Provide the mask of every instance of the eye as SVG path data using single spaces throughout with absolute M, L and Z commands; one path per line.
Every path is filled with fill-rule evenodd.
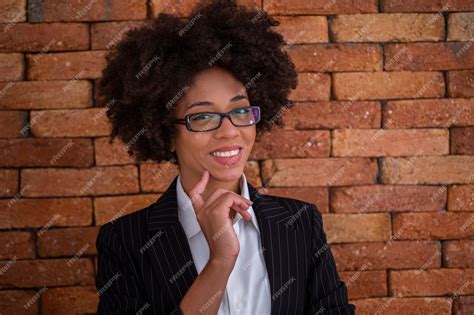
M 202 120 L 211 119 L 212 117 L 213 116 L 207 113 L 200 113 L 202 114 L 197 114 L 192 116 L 191 119 L 192 120 Z
M 242 108 L 238 108 L 233 111 L 236 114 L 245 114 L 249 112 L 250 108 L 251 107 L 246 107 Z

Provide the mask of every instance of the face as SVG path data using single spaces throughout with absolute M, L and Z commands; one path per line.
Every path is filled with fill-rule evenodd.
M 209 181 L 213 180 L 217 182 L 235 182 L 239 180 L 256 138 L 256 125 L 240 127 L 234 126 L 227 116 L 219 128 L 211 131 L 201 132 L 195 132 L 187 130 L 185 125 L 175 124 L 178 133 L 174 141 L 173 146 L 178 157 L 180 174 L 188 179 L 192 178 L 194 183 L 200 179 L 204 170 L 208 170 L 210 174 Z M 237 108 L 250 106 L 247 92 L 242 83 L 235 78 L 231 73 L 221 68 L 214 67 L 201 72 L 195 76 L 192 84 L 177 104 L 175 118 L 180 119 L 184 118 L 186 114 L 190 114 L 202 112 L 227 112 Z M 220 159 L 212 156 L 211 152 L 226 146 L 238 146 L 242 147 L 239 159 L 235 158 Z

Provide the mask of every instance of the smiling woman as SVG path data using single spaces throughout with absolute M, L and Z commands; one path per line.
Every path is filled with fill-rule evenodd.
M 196 6 L 188 19 L 160 13 L 150 26 L 130 31 L 109 55 L 99 87 L 99 94 L 107 102 L 119 100 L 107 108 L 107 115 L 112 124 L 112 141 L 116 136 L 125 143 L 136 160 L 169 161 L 177 165 L 179 173 L 159 199 L 150 206 L 119 218 L 102 226 L 97 237 L 98 269 L 96 284 L 100 298 L 98 314 L 148 313 L 153 314 L 310 314 L 321 313 L 354 314 L 355 306 L 348 303 L 346 286 L 340 279 L 323 230 L 322 217 L 316 206 L 299 200 L 261 194 L 247 181 L 244 170 L 255 142 L 261 134 L 271 130 L 274 125 L 282 126 L 282 112 L 294 105 L 287 97 L 297 84 L 297 76 L 294 65 L 283 49 L 284 38 L 270 27 L 280 24 L 265 12 L 238 5 L 233 1 L 216 0 L 203 2 Z

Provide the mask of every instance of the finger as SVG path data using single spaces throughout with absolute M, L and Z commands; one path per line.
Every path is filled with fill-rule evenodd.
M 211 195 L 205 202 L 204 207 L 210 209 L 222 209 L 219 211 L 227 211 L 227 215 L 229 216 L 230 209 L 238 211 L 242 210 L 242 206 L 248 206 L 243 197 L 232 192 L 220 189 L 216 189 Z
M 236 212 L 240 213 L 247 210 L 249 208 L 246 206 L 241 205 L 243 204 L 233 204 L 231 208 L 233 210 Z M 241 215 L 243 216 L 242 213 Z
M 248 221 L 251 220 L 251 216 L 248 210 L 251 208 L 245 203 L 240 201 L 236 203 L 234 203 L 233 208 L 234 209 L 240 213 L 242 217 Z
M 202 195 L 207 185 L 209 178 L 209 174 L 208 170 L 204 170 L 204 171 L 200 180 L 190 192 L 190 197 L 194 207 L 196 214 L 201 209 L 205 201 L 203 200 Z
M 231 194 L 231 199 L 234 200 L 240 200 L 240 202 L 246 205 L 252 205 L 253 203 L 251 200 L 247 199 L 241 195 L 231 191 L 222 190 L 218 190 L 216 189 L 209 197 L 205 204 L 209 205 L 216 202 L 216 200 L 220 199 L 221 196 L 225 193 L 230 192 Z

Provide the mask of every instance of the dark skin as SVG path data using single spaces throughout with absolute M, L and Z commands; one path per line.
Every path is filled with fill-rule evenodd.
M 240 194 L 239 181 L 255 141 L 256 135 L 256 125 L 241 127 L 235 127 L 227 117 L 222 122 L 221 127 L 215 130 L 206 132 L 192 132 L 187 130 L 185 125 L 176 124 L 177 135 L 173 142 L 172 149 L 176 151 L 179 162 L 179 169 L 181 176 L 183 188 L 188 195 L 201 179 L 204 169 L 209 171 L 209 181 L 201 195 L 204 201 L 218 188 L 222 188 Z M 214 67 L 198 74 L 189 88 L 177 104 L 176 109 L 176 118 L 183 118 L 187 114 L 209 111 L 216 112 L 226 112 L 239 107 L 251 105 L 248 99 L 248 95 L 243 84 L 230 73 L 222 68 Z M 209 153 L 222 146 L 239 145 L 243 147 L 241 160 L 237 165 L 223 166 L 213 160 Z M 188 107 L 192 104 L 205 101 L 210 103 L 204 105 Z M 235 211 L 231 210 L 231 218 L 235 217 Z

